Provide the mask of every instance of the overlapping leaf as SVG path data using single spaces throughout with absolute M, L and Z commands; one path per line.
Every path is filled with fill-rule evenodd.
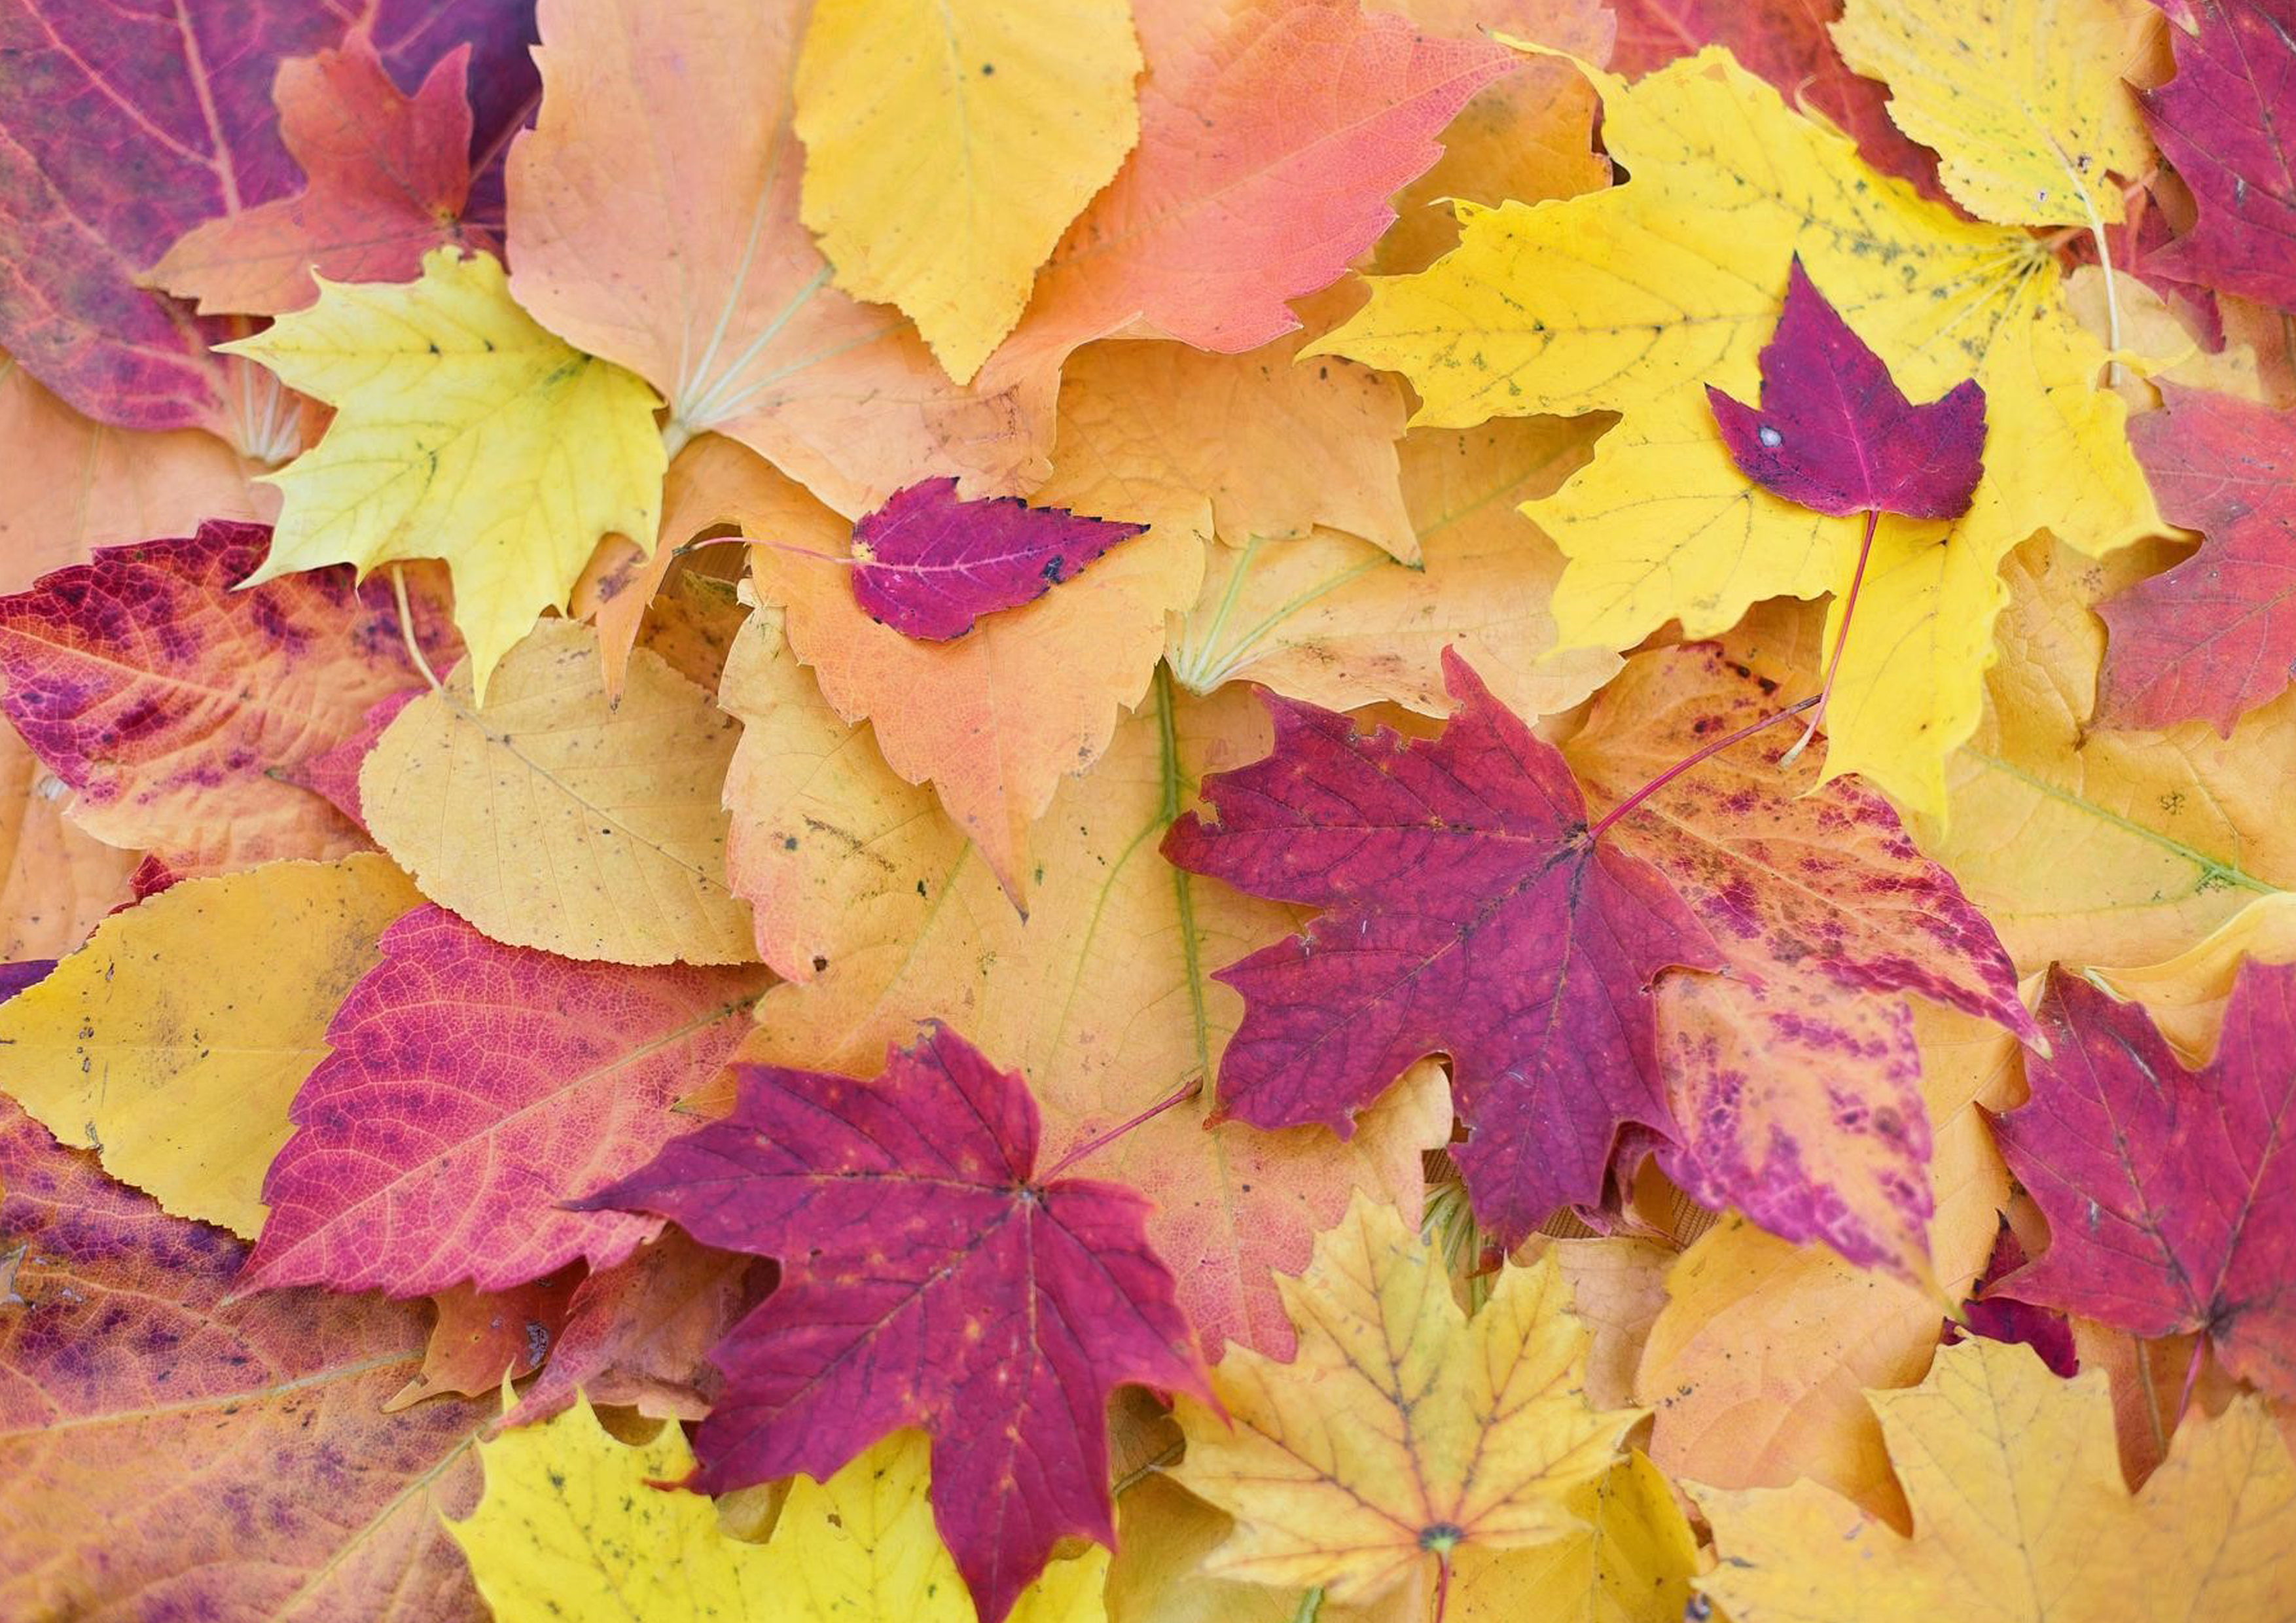
M 2272 0 L 2178 0 L 2178 29 L 2171 32 L 2176 76 L 2142 97 L 2152 134 L 2199 206 L 2194 228 L 2157 256 L 2164 268 L 2218 288 L 2286 308 L 2296 306 L 2296 257 L 2288 243 L 2296 212 L 2296 152 L 2286 131 L 2296 105 L 2296 44 L 2287 7 Z

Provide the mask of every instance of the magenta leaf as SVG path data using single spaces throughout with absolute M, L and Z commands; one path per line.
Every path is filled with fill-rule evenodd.
M 1985 435 L 1983 391 L 1974 380 L 1964 381 L 1935 403 L 1910 405 L 1883 364 L 1816 290 L 1795 255 L 1780 321 L 1760 356 L 1763 404 L 1759 411 L 1709 385 L 1709 400 L 1733 460 L 1749 478 L 1782 497 L 1829 515 L 1884 511 L 1919 518 L 1951 518 L 1966 511 L 1980 474 Z
M 733 1113 L 667 1145 L 651 1164 L 578 1205 L 644 1210 L 671 1219 L 708 1246 L 779 1258 L 783 1283 L 711 1352 L 726 1389 L 698 1432 L 695 1486 L 710 1493 L 797 1472 L 824 1479 L 882 1435 L 911 1425 L 931 1432 L 931 1498 L 938 1525 L 986 1623 L 999 1623 L 1066 1536 L 1113 1544 L 1103 1406 L 1111 1389 L 1128 1381 L 1210 1397 L 1193 1333 L 1175 1303 L 1173 1278 L 1144 1239 L 1148 1203 L 1129 1188 L 1079 1179 L 1045 1180 L 1037 1171 L 1039 1113 L 1020 1076 L 1001 1071 L 948 1029 L 934 1023 L 914 1047 L 893 1051 L 877 1080 L 742 1064 Z
M 2080 1368 L 2078 1348 L 2068 1317 L 2061 1312 L 2010 1298 L 1990 1294 L 1995 1284 L 2028 1265 L 2028 1257 L 2014 1231 L 2004 1221 L 2001 1225 L 1986 1270 L 1963 1309 L 1968 1333 L 2001 1342 L 2030 1346 L 2054 1375 L 2070 1380 Z M 1948 1320 L 1943 1331 L 1943 1343 L 1952 1345 L 1964 1338 L 1962 1327 Z
M 2138 1004 L 2118 1003 L 2084 980 L 2055 970 L 2039 1014 L 2053 1052 L 2027 1057 L 2030 1102 L 1995 1124 L 2005 1160 L 2050 1221 L 2050 1247 L 2035 1263 L 1997 1284 L 1992 1293 L 2098 1319 L 2144 1338 L 2203 1332 L 2229 1371 L 2281 1398 L 2296 1398 L 2296 968 L 2249 962 L 2234 983 L 2215 1059 L 2198 1071 L 2185 1070 Z
M 2140 94 L 2158 144 L 2194 197 L 2199 215 L 2193 231 L 2153 258 L 2161 270 L 2284 308 L 2296 308 L 2296 8 L 2284 0 L 2193 0 L 2169 32 L 2177 71 L 2166 86 Z
M 2284 692 L 2296 668 L 2296 416 L 2225 396 L 2161 384 L 2165 410 L 2136 417 L 2128 429 L 2165 518 L 2204 534 L 2201 550 L 2177 566 L 2135 585 L 2098 607 L 2110 633 L 2096 716 L 2108 725 L 2157 729 L 2187 719 L 2206 719 L 2228 736 L 2240 716 Z
M 1561 756 L 1496 700 L 1461 659 L 1446 652 L 1445 677 L 1456 708 L 1439 739 L 1409 742 L 1387 730 L 1360 734 L 1348 717 L 1270 694 L 1276 743 L 1266 759 L 1204 781 L 1213 822 L 1190 814 L 1171 827 L 1162 850 L 1177 867 L 1223 879 L 1251 895 L 1325 909 L 1307 930 L 1218 972 L 1246 998 L 1246 1013 L 1219 1066 L 1219 1114 L 1267 1128 L 1321 1123 L 1340 1133 L 1412 1062 L 1439 1050 L 1450 1055 L 1457 1108 L 1473 1136 L 1455 1147 L 1479 1222 L 1511 1244 L 1560 1207 L 1599 1202 L 1620 1127 L 1638 1123 L 1673 1139 L 1658 1061 L 1651 982 L 1666 967 L 1718 968 L 1718 948 L 1666 880 L 1644 859 L 1587 839 L 1585 803 Z
M 955 478 L 939 478 L 907 486 L 856 524 L 853 541 L 853 588 L 857 601 L 873 619 L 915 640 L 947 641 L 969 633 L 980 616 L 1026 603 L 1075 576 L 1117 543 L 1142 532 L 1147 526 L 1078 516 L 1061 508 L 1030 508 L 1016 497 L 961 500 Z
M 560 1203 L 642 1164 L 686 1124 L 670 1107 L 712 1078 L 747 1029 L 762 972 L 752 968 L 636 968 L 573 961 L 491 941 L 445 909 L 424 905 L 398 920 L 381 939 L 381 962 L 352 988 L 327 1030 L 331 1052 L 302 1085 L 289 1111 L 296 1129 L 270 1167 L 262 1194 L 271 1211 L 242 1280 L 242 1290 L 308 1283 L 414 1297 L 470 1283 L 481 1291 L 506 1291 L 582 1259 L 597 1270 L 613 1266 L 657 1232 L 660 1224 L 628 1213 L 562 1210 Z

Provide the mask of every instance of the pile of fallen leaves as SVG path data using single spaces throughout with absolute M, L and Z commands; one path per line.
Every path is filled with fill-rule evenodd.
M 1057 1623 L 2296 1619 L 2296 0 L 0 0 L 0 1615 L 11 1619 L 851 1619 Z

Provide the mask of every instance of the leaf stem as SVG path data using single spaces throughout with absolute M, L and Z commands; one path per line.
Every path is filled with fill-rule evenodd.
M 404 576 L 404 565 L 393 563 L 390 575 L 399 626 L 406 646 L 414 664 L 432 692 L 442 692 L 443 684 L 431 668 L 419 643 Z
M 1801 738 L 1785 752 L 1779 764 L 1783 766 L 1792 762 L 1810 742 L 1824 722 L 1830 696 L 1835 683 L 1863 578 L 1867 568 L 1878 523 L 1879 509 L 1869 509 L 1866 513 L 1863 540 L 1831 654 L 1816 707 Z
M 1316 1586 L 1304 1591 L 1299 1606 L 1291 1623 L 1316 1623 L 1321 1614 L 1325 1592 L 1322 1586 Z
M 1202 1079 L 1201 1076 L 1192 1078 L 1173 1093 L 1122 1123 L 1071 1150 L 1054 1167 L 1036 1180 L 1038 1184 L 1050 1183 L 1072 1165 L 1094 1153 L 1170 1108 L 1195 1096 L 1201 1091 Z
M 1660 789 L 1715 754 L 1726 750 L 1783 720 L 1815 707 L 1821 695 L 1813 694 L 1707 744 L 1659 775 L 1616 805 L 1588 829 L 1586 837 L 1589 845 L 1623 817 Z

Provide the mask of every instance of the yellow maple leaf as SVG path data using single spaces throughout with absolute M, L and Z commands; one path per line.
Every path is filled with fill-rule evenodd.
M 329 863 L 284 860 L 232 875 L 185 880 L 110 919 L 41 982 L 0 1005 L 0 1086 L 65 1143 L 95 1149 L 111 1175 L 152 1195 L 165 1211 L 219 1225 L 250 1240 L 261 1230 L 263 1175 L 291 1132 L 287 1111 L 300 1084 L 328 1051 L 324 1037 L 332 1014 L 355 983 L 380 960 L 375 946 L 384 928 L 422 898 L 387 859 L 367 853 Z
M 1126 0 L 896 0 L 891 4 L 817 7 L 796 66 L 794 124 L 807 151 L 801 214 L 837 271 L 837 284 L 858 298 L 893 304 L 909 315 L 950 376 L 964 384 L 1019 320 L 1037 270 L 1077 213 L 1112 177 L 1139 134 L 1133 81 L 1144 65 Z
M 459 914 L 494 939 L 577 958 L 632 964 L 743 963 L 752 959 L 749 910 L 725 882 L 726 816 L 718 795 L 740 728 L 652 650 L 635 650 L 619 701 L 606 697 L 595 632 L 568 620 L 539 625 L 504 663 L 488 702 L 474 704 L 467 663 L 440 689 L 417 698 L 395 717 L 365 758 L 359 778 L 363 816 L 374 839 L 408 870 L 425 896 Z
M 1605 144 L 1631 176 L 1617 187 L 1537 206 L 1461 207 L 1461 247 L 1422 275 L 1374 279 L 1371 304 L 1321 347 L 1406 373 L 1423 398 L 1419 422 L 1464 426 L 1495 414 L 1624 413 L 1586 471 L 1530 511 L 1570 560 L 1554 599 L 1562 643 L 1627 648 L 1672 619 L 1718 630 L 1758 598 L 1836 590 L 1849 579 L 1860 528 L 1746 489 L 1705 409 L 1704 384 L 1751 397 L 1793 254 L 1915 399 L 1975 375 L 1988 395 L 1987 468 L 1970 512 L 1949 527 L 1884 521 L 1829 712 L 1827 775 L 1860 771 L 1915 808 L 1943 810 L 1945 756 L 1976 726 L 2002 554 L 2044 524 L 2082 550 L 2103 553 L 2161 525 L 2123 431 L 2125 405 L 2099 383 L 2105 352 L 2064 307 L 2056 263 L 2025 233 L 1966 221 L 1866 167 L 1846 137 L 1799 115 L 1722 51 L 1710 49 L 1628 84 L 1602 74 Z
M 284 502 L 269 558 L 244 586 L 329 563 L 349 562 L 363 574 L 392 560 L 443 558 L 454 578 L 455 613 L 483 695 L 496 665 L 546 608 L 561 608 L 602 536 L 613 532 L 652 543 L 667 459 L 652 413 L 660 402 L 637 376 L 575 349 L 545 330 L 513 302 L 499 262 L 442 247 L 425 256 L 422 278 L 407 284 L 320 283 L 319 299 L 253 337 L 219 347 L 261 362 L 289 385 L 338 408 L 320 443 L 266 480 L 281 488 Z
M 1889 116 L 1907 136 L 1939 153 L 1939 177 L 1953 198 L 1980 218 L 2005 224 L 2098 225 L 2122 218 L 2122 193 L 2106 175 L 2136 176 L 2152 152 L 2135 96 L 2121 77 L 2136 61 L 2160 14 L 2140 0 L 1850 0 L 1831 34 L 1849 69 L 1890 85 Z
M 1602 1475 L 1574 1488 L 1563 1501 L 1583 1524 L 1551 1543 L 1520 1551 L 1463 1551 L 1447 1617 L 1459 1623 L 1520 1623 L 1526 1619 L 1575 1618 L 1589 1623 L 1682 1623 L 1691 1599 L 1691 1580 L 1702 1567 L 1698 1541 L 1663 1474 L 1640 1452 L 1631 1452 Z
M 2187 1415 L 2165 1462 L 2133 1497 L 2121 1477 L 2107 1381 L 2100 1370 L 2060 1381 L 2028 1346 L 1975 1340 L 1941 1349 L 1919 1387 L 1870 1394 L 1913 1513 L 1910 1537 L 1811 1482 L 1775 1490 L 1697 1490 L 1722 1562 L 1700 1586 L 1744 1623 L 1793 1619 L 1907 1620 L 1981 1616 L 2007 1622 L 2140 1623 L 2161 1618 L 2257 1619 L 2287 1616 L 2288 1551 L 2296 1547 L 2296 1464 L 2258 1396 L 2242 1396 L 2220 1416 Z
M 1213 1373 L 1228 1420 L 1184 1397 L 1177 1412 L 1188 1445 L 1175 1480 L 1235 1518 L 1238 1529 L 1207 1568 L 1278 1586 L 1321 1585 L 1338 1601 L 1365 1600 L 1452 1562 L 1460 1551 L 1521 1549 L 1566 1536 L 1580 1525 L 1565 1497 L 1607 1470 L 1640 1410 L 1595 1411 L 1582 1392 L 1587 1332 L 1568 1311 L 1568 1288 L 1551 1259 L 1505 1270 L 1484 1307 L 1470 1320 L 1454 1299 L 1449 1271 L 1394 1209 L 1359 1197 L 1338 1227 L 1321 1236 L 1307 1273 L 1278 1282 L 1300 1339 L 1290 1363 L 1233 1347 Z

